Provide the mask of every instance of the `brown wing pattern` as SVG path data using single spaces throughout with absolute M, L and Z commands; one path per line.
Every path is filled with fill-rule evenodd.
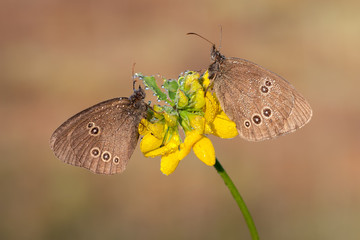
M 137 129 L 143 115 L 144 109 L 136 109 L 132 108 L 129 98 L 114 98 L 95 105 L 75 115 L 61 125 L 53 134 L 50 141 L 51 147 L 58 158 L 69 164 L 86 168 L 95 173 L 104 174 L 112 174 L 119 173 L 125 170 L 127 164 L 136 146 L 139 135 Z
M 310 120 L 312 113 L 310 106 L 307 102 L 294 88 L 291 84 L 281 77 L 271 72 L 256 64 L 243 59 L 235 58 L 227 58 L 220 66 L 214 81 L 214 88 L 221 105 L 226 114 L 236 123 L 239 134 L 242 138 L 252 141 L 259 141 L 273 138 L 296 130 L 304 125 Z

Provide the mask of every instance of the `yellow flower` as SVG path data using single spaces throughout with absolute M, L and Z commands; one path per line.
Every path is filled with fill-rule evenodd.
M 177 157 L 179 152 L 179 148 L 181 141 L 178 131 L 177 124 L 177 120 L 176 116 L 171 114 L 163 113 L 163 120 L 158 122 L 152 123 L 145 119 L 142 120 L 139 126 L 139 133 L 144 136 L 140 144 L 140 148 L 143 153 L 145 157 L 151 157 L 162 156 L 161 165 L 161 170 L 164 174 L 168 175 L 173 172 L 176 168 L 178 164 L 181 159 Z
M 210 84 L 207 71 L 201 78 L 202 84 L 199 80 L 199 74 L 195 72 L 190 72 L 179 80 L 179 88 L 176 93 L 175 106 L 170 108 L 154 106 L 155 113 L 150 120 L 143 120 L 139 126 L 139 133 L 144 136 L 140 144 L 140 148 L 145 157 L 152 157 L 161 156 L 160 170 L 166 175 L 171 174 L 176 168 L 181 160 L 187 156 L 192 149 L 197 157 L 207 165 L 211 166 L 215 164 L 215 150 L 210 140 L 204 135 L 211 134 L 223 138 L 230 138 L 234 137 L 238 134 L 235 123 L 230 120 L 222 110 L 215 94 L 211 93 L 208 88 Z M 179 133 L 178 126 L 182 127 L 185 133 L 185 138 L 182 143 Z
M 177 128 L 170 128 L 166 126 L 166 123 L 163 123 L 163 130 L 155 124 L 150 123 L 143 119 L 144 125 L 147 127 L 148 131 L 141 130 L 141 133 L 145 134 L 140 144 L 140 148 L 143 153 L 145 157 L 151 157 L 162 156 L 161 161 L 161 165 L 160 169 L 165 175 L 169 175 L 175 170 L 178 165 L 179 161 L 186 157 L 190 152 L 195 143 L 199 141 L 203 136 L 196 131 L 189 131 L 186 136 L 183 144 L 178 133 Z M 155 136 L 165 136 L 163 137 L 168 140 L 163 143 L 163 138 L 158 138 Z M 205 156 L 199 149 L 198 151 L 200 156 Z M 204 161 L 204 157 L 201 158 L 201 160 L 208 164 L 208 162 Z M 199 145 L 201 149 L 202 145 Z
M 162 157 L 161 162 L 161 170 L 164 174 L 168 175 L 173 172 L 176 168 L 180 160 L 184 158 L 189 154 L 192 148 L 197 157 L 203 162 L 207 165 L 211 166 L 215 164 L 215 150 L 211 142 L 208 138 L 196 131 L 191 131 L 186 133 L 185 142 L 180 144 L 180 150 L 166 155 Z

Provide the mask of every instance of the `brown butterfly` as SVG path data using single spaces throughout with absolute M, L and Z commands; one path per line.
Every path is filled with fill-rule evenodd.
M 124 97 L 111 99 L 97 104 L 78 113 L 63 123 L 52 135 L 50 140 L 50 144 L 53 151 L 58 158 L 66 163 L 88 169 L 94 173 L 103 174 L 113 174 L 123 172 L 136 146 L 139 137 L 138 126 L 142 118 L 146 117 L 148 106 L 143 100 L 145 97 L 145 91 L 140 87 L 136 90 L 133 85 L 134 93 L 128 98 Z
M 204 39 L 212 44 L 211 58 L 214 62 L 208 67 L 209 78 L 213 83 L 213 87 L 222 108 L 228 117 L 236 123 L 237 129 L 240 137 L 250 141 L 260 141 L 277 137 L 294 131 L 300 128 L 310 121 L 312 114 L 312 110 L 309 104 L 303 96 L 288 82 L 280 76 L 256 64 L 244 59 L 236 58 L 226 58 L 216 49 L 215 45 L 203 37 L 195 33 L 187 33 L 196 35 Z

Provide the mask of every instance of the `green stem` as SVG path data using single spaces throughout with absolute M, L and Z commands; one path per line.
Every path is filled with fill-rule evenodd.
M 239 207 L 243 215 L 246 222 L 252 238 L 254 240 L 258 240 L 259 236 L 257 232 L 256 227 L 251 216 L 249 211 L 244 201 L 241 196 L 236 187 L 216 157 L 216 162 L 214 166 L 217 171 L 224 181 L 226 185 L 230 191 L 232 195 Z

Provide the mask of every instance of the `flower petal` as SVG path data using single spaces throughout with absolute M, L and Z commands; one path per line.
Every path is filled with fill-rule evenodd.
M 212 166 L 215 164 L 215 150 L 210 139 L 206 137 L 203 136 L 200 140 L 195 143 L 193 147 L 193 150 L 196 156 L 203 162 L 207 165 Z
M 177 126 L 178 122 L 178 117 L 176 115 L 167 113 L 166 111 L 163 115 L 164 115 L 166 123 L 169 127 L 173 127 Z
M 185 94 L 182 90 L 178 90 L 177 95 L 177 106 L 180 108 L 182 108 L 188 105 L 189 101 L 188 97 Z
M 185 78 L 185 84 L 184 86 L 185 90 L 189 91 L 190 90 L 192 92 L 196 92 L 197 90 L 202 88 L 202 87 L 199 82 L 198 79 L 200 76 L 198 73 L 194 72 L 193 73 L 187 74 Z
M 149 133 L 143 137 L 143 138 L 140 143 L 140 150 L 145 154 L 160 147 L 163 141 L 163 140 L 161 137 L 160 139 L 154 136 L 153 134 Z
M 148 127 L 151 123 L 147 120 L 146 119 L 142 119 L 138 127 L 138 131 L 140 135 L 144 135 L 148 133 L 149 131 Z
M 202 84 L 205 89 L 208 88 L 209 84 L 210 86 L 209 74 L 208 70 L 202 75 L 201 79 L 202 77 L 203 81 Z
M 145 135 L 151 133 L 157 137 L 158 138 L 163 138 L 164 134 L 165 125 L 164 121 L 160 121 L 153 123 L 152 123 L 145 119 L 142 119 L 140 124 L 139 125 L 138 130 L 140 135 Z
M 198 89 L 195 94 L 191 97 L 191 102 L 194 104 L 193 107 L 195 110 L 199 110 L 203 108 L 205 105 L 204 91 L 202 89 Z
M 223 111 L 221 111 L 221 113 L 217 115 L 212 124 L 210 124 L 210 125 L 212 129 L 212 134 L 222 138 L 232 138 L 238 135 L 238 133 L 235 122 L 231 121 Z
M 181 160 L 187 156 L 190 152 L 194 144 L 202 138 L 202 135 L 195 131 L 189 131 L 191 132 L 186 132 L 186 136 L 184 142 L 185 143 L 180 144 L 179 159 Z
M 188 113 L 188 117 L 190 124 L 191 127 L 200 134 L 203 134 L 204 132 L 205 125 L 206 121 L 204 117 L 200 115 L 196 114 Z
M 219 107 L 219 103 L 215 96 L 213 95 L 209 92 L 207 92 L 206 95 L 205 99 L 206 105 L 205 114 L 204 116 L 207 122 L 209 123 L 213 122 L 215 118 L 219 111 L 220 105 Z
M 163 174 L 168 175 L 175 171 L 175 170 L 179 163 L 178 153 L 180 153 L 177 150 L 176 152 L 170 153 L 166 155 L 163 155 L 161 159 L 160 169 Z
M 169 129 L 170 137 L 170 138 L 166 144 L 164 146 L 145 153 L 144 154 L 145 157 L 155 157 L 157 156 L 169 154 L 169 153 L 177 151 L 179 147 L 181 141 L 177 129 Z
M 166 127 L 164 122 L 159 122 L 161 121 L 154 123 L 148 126 L 152 134 L 157 138 L 162 139 L 164 137 L 165 133 L 165 129 Z

